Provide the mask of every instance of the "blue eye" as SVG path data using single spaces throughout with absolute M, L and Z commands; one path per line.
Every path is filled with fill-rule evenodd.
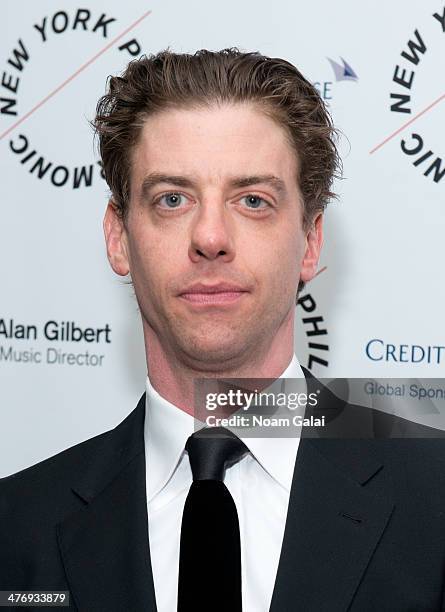
M 259 196 L 250 194 L 247 196 L 245 196 L 241 199 L 246 202 L 248 208 L 255 210 L 260 208 L 263 209 L 267 207 L 268 206 L 268 202 Z M 261 204 L 262 203 L 265 205 L 261 206 Z
M 182 194 L 174 192 L 165 194 L 159 198 L 158 202 L 160 203 L 164 202 L 166 205 L 166 207 L 172 209 L 177 208 L 184 202 L 185 198 Z

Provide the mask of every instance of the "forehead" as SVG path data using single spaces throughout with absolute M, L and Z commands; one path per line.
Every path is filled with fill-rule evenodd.
M 241 174 L 250 175 L 274 174 L 286 181 L 295 181 L 297 172 L 297 156 L 289 141 L 287 131 L 259 108 L 251 104 L 229 104 L 204 108 L 172 109 L 158 113 L 146 119 L 142 128 L 139 140 L 134 148 L 132 158 L 132 176 L 134 180 L 142 179 L 147 172 L 158 172 L 191 175 L 207 180 L 220 181 L 227 177 Z

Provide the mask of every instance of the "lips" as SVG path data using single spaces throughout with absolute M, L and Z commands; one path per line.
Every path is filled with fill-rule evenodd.
M 191 294 L 204 294 L 227 293 L 236 293 L 245 292 L 248 290 L 237 285 L 226 283 L 220 283 L 212 285 L 206 285 L 201 283 L 197 283 L 187 288 L 180 293 L 180 295 Z
M 201 283 L 197 283 L 187 288 L 180 293 L 180 297 L 186 300 L 190 303 L 208 305 L 218 305 L 229 304 L 235 302 L 248 292 L 248 290 L 235 284 L 222 282 L 217 284 L 209 285 Z

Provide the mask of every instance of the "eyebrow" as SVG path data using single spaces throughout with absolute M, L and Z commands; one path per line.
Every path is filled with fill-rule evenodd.
M 151 189 L 161 183 L 166 183 L 185 188 L 192 188 L 196 186 L 196 182 L 192 179 L 188 177 L 179 175 L 171 175 L 155 172 L 146 176 L 143 181 L 141 187 L 141 193 L 142 197 L 146 196 Z M 254 175 L 235 177 L 229 181 L 229 185 L 233 188 L 242 188 L 260 184 L 266 184 L 274 188 L 277 193 L 284 195 L 287 193 L 285 182 L 281 179 L 273 175 Z

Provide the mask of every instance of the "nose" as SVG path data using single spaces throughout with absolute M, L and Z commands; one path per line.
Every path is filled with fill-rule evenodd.
M 218 258 L 223 262 L 230 262 L 235 257 L 234 239 L 232 223 L 223 201 L 213 198 L 212 201 L 201 202 L 201 206 L 192 226 L 191 231 L 189 250 L 189 257 L 195 263 L 204 260 L 214 260 Z

